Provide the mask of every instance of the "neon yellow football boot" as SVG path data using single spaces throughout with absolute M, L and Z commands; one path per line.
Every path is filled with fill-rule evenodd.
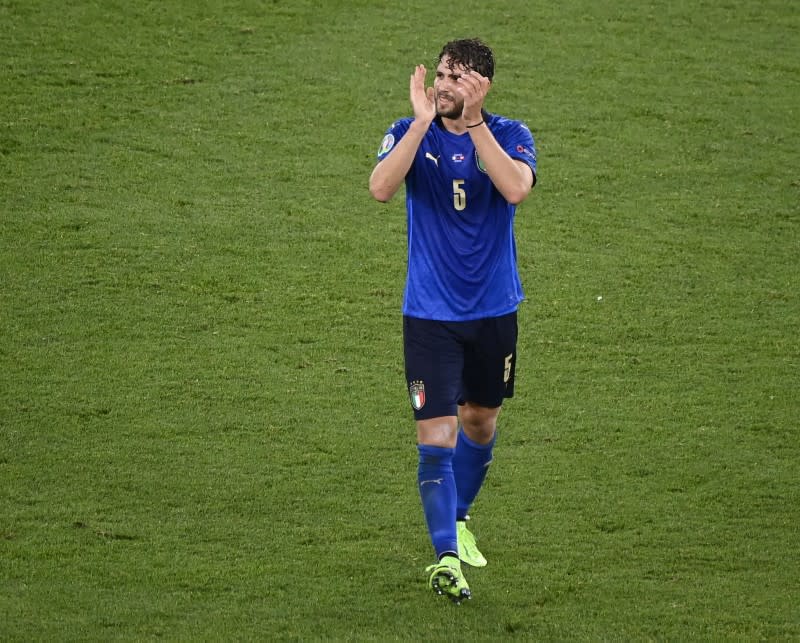
M 462 573 L 460 560 L 454 556 L 444 556 L 440 562 L 426 568 L 426 573 L 430 573 L 428 585 L 437 595 L 445 595 L 456 604 L 460 604 L 462 600 L 469 600 L 472 596 L 467 582 Z
M 487 565 L 487 560 L 478 549 L 476 543 L 476 538 L 466 526 L 466 521 L 457 521 L 458 554 L 461 561 L 473 567 L 483 567 Z

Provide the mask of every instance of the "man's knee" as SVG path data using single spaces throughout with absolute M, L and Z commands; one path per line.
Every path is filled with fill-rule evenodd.
M 472 440 L 480 444 L 487 444 L 493 439 L 496 430 L 497 418 L 500 412 L 500 407 L 491 408 L 476 405 L 467 401 L 460 409 L 460 420 L 465 433 Z
M 457 418 L 454 416 L 445 416 L 423 420 L 416 421 L 417 431 L 417 440 L 419 444 L 451 448 L 455 446 L 457 434 Z

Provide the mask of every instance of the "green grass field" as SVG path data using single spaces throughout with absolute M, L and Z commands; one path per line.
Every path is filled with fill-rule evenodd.
M 192 640 L 800 640 L 800 173 L 800 11 L 789 1 L 516 2 L 398 3 L 293 0 L 170 2 L 0 0 L 0 637 L 3 641 L 143 639 Z M 529 122 L 539 151 L 539 184 L 517 213 L 520 266 L 529 300 L 521 309 L 517 395 L 504 409 L 494 467 L 473 511 L 473 526 L 490 566 L 468 573 L 474 600 L 457 608 L 426 591 L 423 568 L 433 560 L 416 491 L 414 431 L 403 378 L 399 307 L 405 273 L 405 213 L 401 195 L 385 206 L 370 199 L 366 184 L 382 134 L 394 118 L 410 114 L 407 80 L 416 62 L 431 64 L 446 39 L 475 35 L 492 44 L 499 62 L 488 109 Z

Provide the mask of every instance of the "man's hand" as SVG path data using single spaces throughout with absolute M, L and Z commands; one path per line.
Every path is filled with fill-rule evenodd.
M 471 124 L 478 123 L 482 118 L 482 109 L 485 98 L 491 86 L 491 81 L 474 70 L 468 70 L 459 77 L 456 89 L 464 101 L 463 116 L 466 124 Z
M 414 113 L 415 119 L 425 124 L 430 124 L 436 116 L 436 109 L 433 96 L 434 91 L 433 87 L 425 88 L 425 83 L 426 69 L 424 65 L 417 65 L 414 73 L 410 78 L 410 98 Z
M 392 149 L 374 168 L 369 181 L 370 194 L 376 199 L 383 202 L 389 201 L 402 184 L 412 165 L 416 153 L 436 114 L 433 87 L 425 88 L 426 67 L 418 65 L 410 79 L 410 97 L 414 114 L 414 119 L 407 131 Z

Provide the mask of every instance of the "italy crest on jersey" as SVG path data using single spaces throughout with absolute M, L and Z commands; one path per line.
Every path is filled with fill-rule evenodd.
M 413 408 L 418 411 L 425 405 L 425 387 L 423 381 L 413 381 L 409 387 L 410 400 Z

